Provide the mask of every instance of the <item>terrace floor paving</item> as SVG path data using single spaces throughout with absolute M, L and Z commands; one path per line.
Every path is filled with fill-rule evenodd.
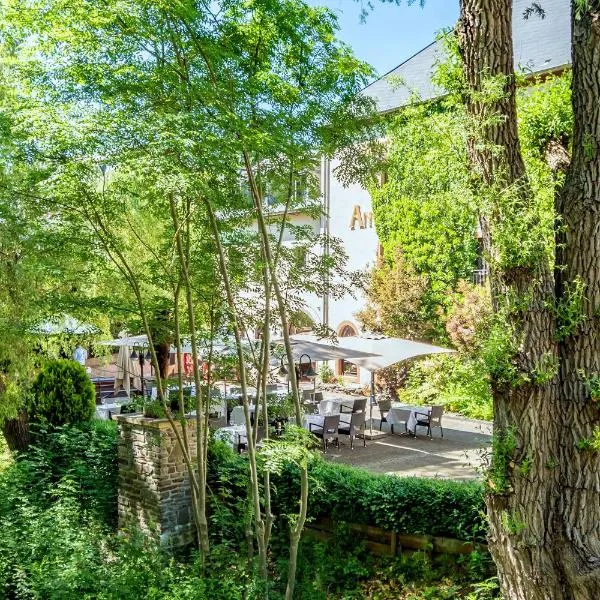
M 482 477 L 477 468 L 483 465 L 489 453 L 491 445 L 492 423 L 464 418 L 458 415 L 445 413 L 443 417 L 444 438 L 441 438 L 439 429 L 433 429 L 432 438 L 427 437 L 425 428 L 418 428 L 417 437 L 398 432 L 396 426 L 395 433 L 381 438 L 367 441 L 365 448 L 361 439 L 355 441 L 353 451 L 350 447 L 347 437 L 340 436 L 340 450 L 330 445 L 325 456 L 330 461 L 360 467 L 372 472 L 403 476 L 432 477 L 459 480 L 477 479 Z M 379 430 L 379 416 L 375 407 L 373 413 L 373 430 Z M 389 433 L 389 424 L 383 423 L 383 430 Z

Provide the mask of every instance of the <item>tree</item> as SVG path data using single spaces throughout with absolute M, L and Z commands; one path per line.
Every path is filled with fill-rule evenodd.
M 24 43 L 19 76 L 29 86 L 20 115 L 39 160 L 48 162 L 50 175 L 37 190 L 63 226 L 79 224 L 135 299 L 137 316 L 149 338 L 155 371 L 160 372 L 151 318 L 168 306 L 173 308 L 173 337 L 179 349 L 182 335 L 189 335 L 195 365 L 200 344 L 198 325 L 202 316 L 213 334 L 211 315 L 221 313 L 223 324 L 235 337 L 247 431 L 251 431 L 244 336 L 257 319 L 267 342 L 269 329 L 276 322 L 285 334 L 288 363 L 294 364 L 288 334 L 289 313 L 295 309 L 294 294 L 300 285 L 317 286 L 316 278 L 307 278 L 297 252 L 288 252 L 282 241 L 290 210 L 320 210 L 302 190 L 323 153 L 330 153 L 354 137 L 353 126 L 369 113 L 370 103 L 357 94 L 370 70 L 335 40 L 334 16 L 297 0 L 280 2 L 235 0 L 212 3 L 113 2 L 85 7 L 33 0 L 24 11 L 18 2 L 10 17 L 17 41 L 34 42 L 39 53 L 31 58 Z M 250 480 L 249 515 L 258 552 L 258 577 L 267 580 L 267 552 L 271 521 L 268 478 L 263 501 L 256 458 L 255 435 L 247 436 Z M 198 467 L 193 467 L 183 432 L 180 442 L 193 484 L 200 546 L 205 555 L 209 547 L 205 509 L 207 432 L 206 405 L 198 399 Z M 254 363 L 262 366 L 258 377 L 264 400 L 270 344 L 264 343 Z M 336 270 L 334 262 L 313 252 L 305 261 L 319 266 L 313 273 Z M 295 554 L 306 512 L 301 509 L 291 534 L 290 553 Z M 292 234 L 308 248 L 320 239 L 297 228 Z M 301 420 L 297 383 L 292 381 L 296 419 Z M 158 394 L 170 419 L 163 383 L 158 377 Z M 272 210 L 266 196 L 277 195 L 280 211 Z M 292 569 L 286 595 L 291 598 L 295 584 Z M 195 369 L 196 388 L 201 391 L 201 374 Z M 300 465 L 307 483 L 306 463 Z M 48 132 L 38 140 L 40 129 Z
M 592 393 L 600 367 L 597 307 L 600 300 L 600 241 L 595 214 L 600 202 L 600 112 L 600 88 L 597 77 L 600 67 L 600 3 L 574 0 L 572 5 L 573 67 L 572 89 L 574 120 L 571 163 L 564 186 L 557 196 L 557 242 L 550 255 L 522 155 L 518 133 L 512 47 L 511 0 L 462 0 L 459 27 L 467 109 L 474 123 L 469 145 L 469 159 L 474 172 L 473 189 L 482 201 L 482 227 L 492 270 L 492 299 L 504 336 L 496 371 L 492 373 L 494 404 L 495 438 L 487 500 L 490 523 L 490 547 L 499 571 L 503 591 L 509 598 L 546 599 L 591 599 L 600 596 L 600 505 L 597 501 L 598 459 L 582 441 L 593 437 L 598 428 L 598 412 Z
M 428 282 L 427 277 L 416 273 L 414 268 L 406 261 L 401 250 L 397 248 L 395 253 L 390 259 L 382 262 L 371 270 L 366 287 L 367 306 L 355 315 L 368 330 L 381 332 L 391 336 L 405 337 L 411 339 L 429 339 L 434 332 L 434 328 L 423 305 Z

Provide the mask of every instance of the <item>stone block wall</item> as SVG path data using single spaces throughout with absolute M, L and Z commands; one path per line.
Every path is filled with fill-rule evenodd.
M 193 541 L 195 533 L 190 480 L 180 447 L 169 422 L 165 419 L 152 419 L 134 415 L 118 415 L 119 440 L 118 448 L 119 478 L 118 507 L 119 528 L 138 527 L 142 532 L 158 537 L 162 543 L 178 546 L 186 545 Z M 192 457 L 196 455 L 196 418 L 186 418 L 187 433 Z

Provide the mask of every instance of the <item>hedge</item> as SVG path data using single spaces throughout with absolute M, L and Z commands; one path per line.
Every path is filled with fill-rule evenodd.
M 442 536 L 468 541 L 484 542 L 487 534 L 483 488 L 479 481 L 453 481 L 428 478 L 402 477 L 371 473 L 359 468 L 335 464 L 319 459 L 310 467 L 310 484 L 308 518 L 315 520 L 325 517 L 342 522 L 376 526 L 386 530 L 406 534 Z M 229 503 L 236 498 L 244 498 L 247 488 L 247 458 L 213 449 L 209 466 L 210 472 L 209 478 L 212 491 L 217 493 L 222 501 Z M 295 468 L 289 466 L 282 475 L 272 477 L 273 488 L 272 499 L 275 514 L 297 512 L 299 493 L 299 474 Z

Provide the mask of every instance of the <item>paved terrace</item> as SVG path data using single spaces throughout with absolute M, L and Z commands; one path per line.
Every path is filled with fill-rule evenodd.
M 435 477 L 459 480 L 481 478 L 476 468 L 481 464 L 491 445 L 492 423 L 467 419 L 457 415 L 445 414 L 442 420 L 444 431 L 444 438 L 440 438 L 440 429 L 433 429 L 433 439 L 426 437 L 427 428 L 418 427 L 416 439 L 409 435 L 399 433 L 404 427 L 395 427 L 395 433 L 375 440 L 366 440 L 366 449 L 362 444 L 362 440 L 355 440 L 354 449 L 350 449 L 348 437 L 340 436 L 341 445 L 339 450 L 333 446 L 329 446 L 326 456 L 328 460 L 364 468 L 372 472 L 403 476 Z M 379 416 L 377 408 L 373 406 L 373 430 L 379 430 Z M 389 424 L 383 423 L 383 430 L 389 433 Z

